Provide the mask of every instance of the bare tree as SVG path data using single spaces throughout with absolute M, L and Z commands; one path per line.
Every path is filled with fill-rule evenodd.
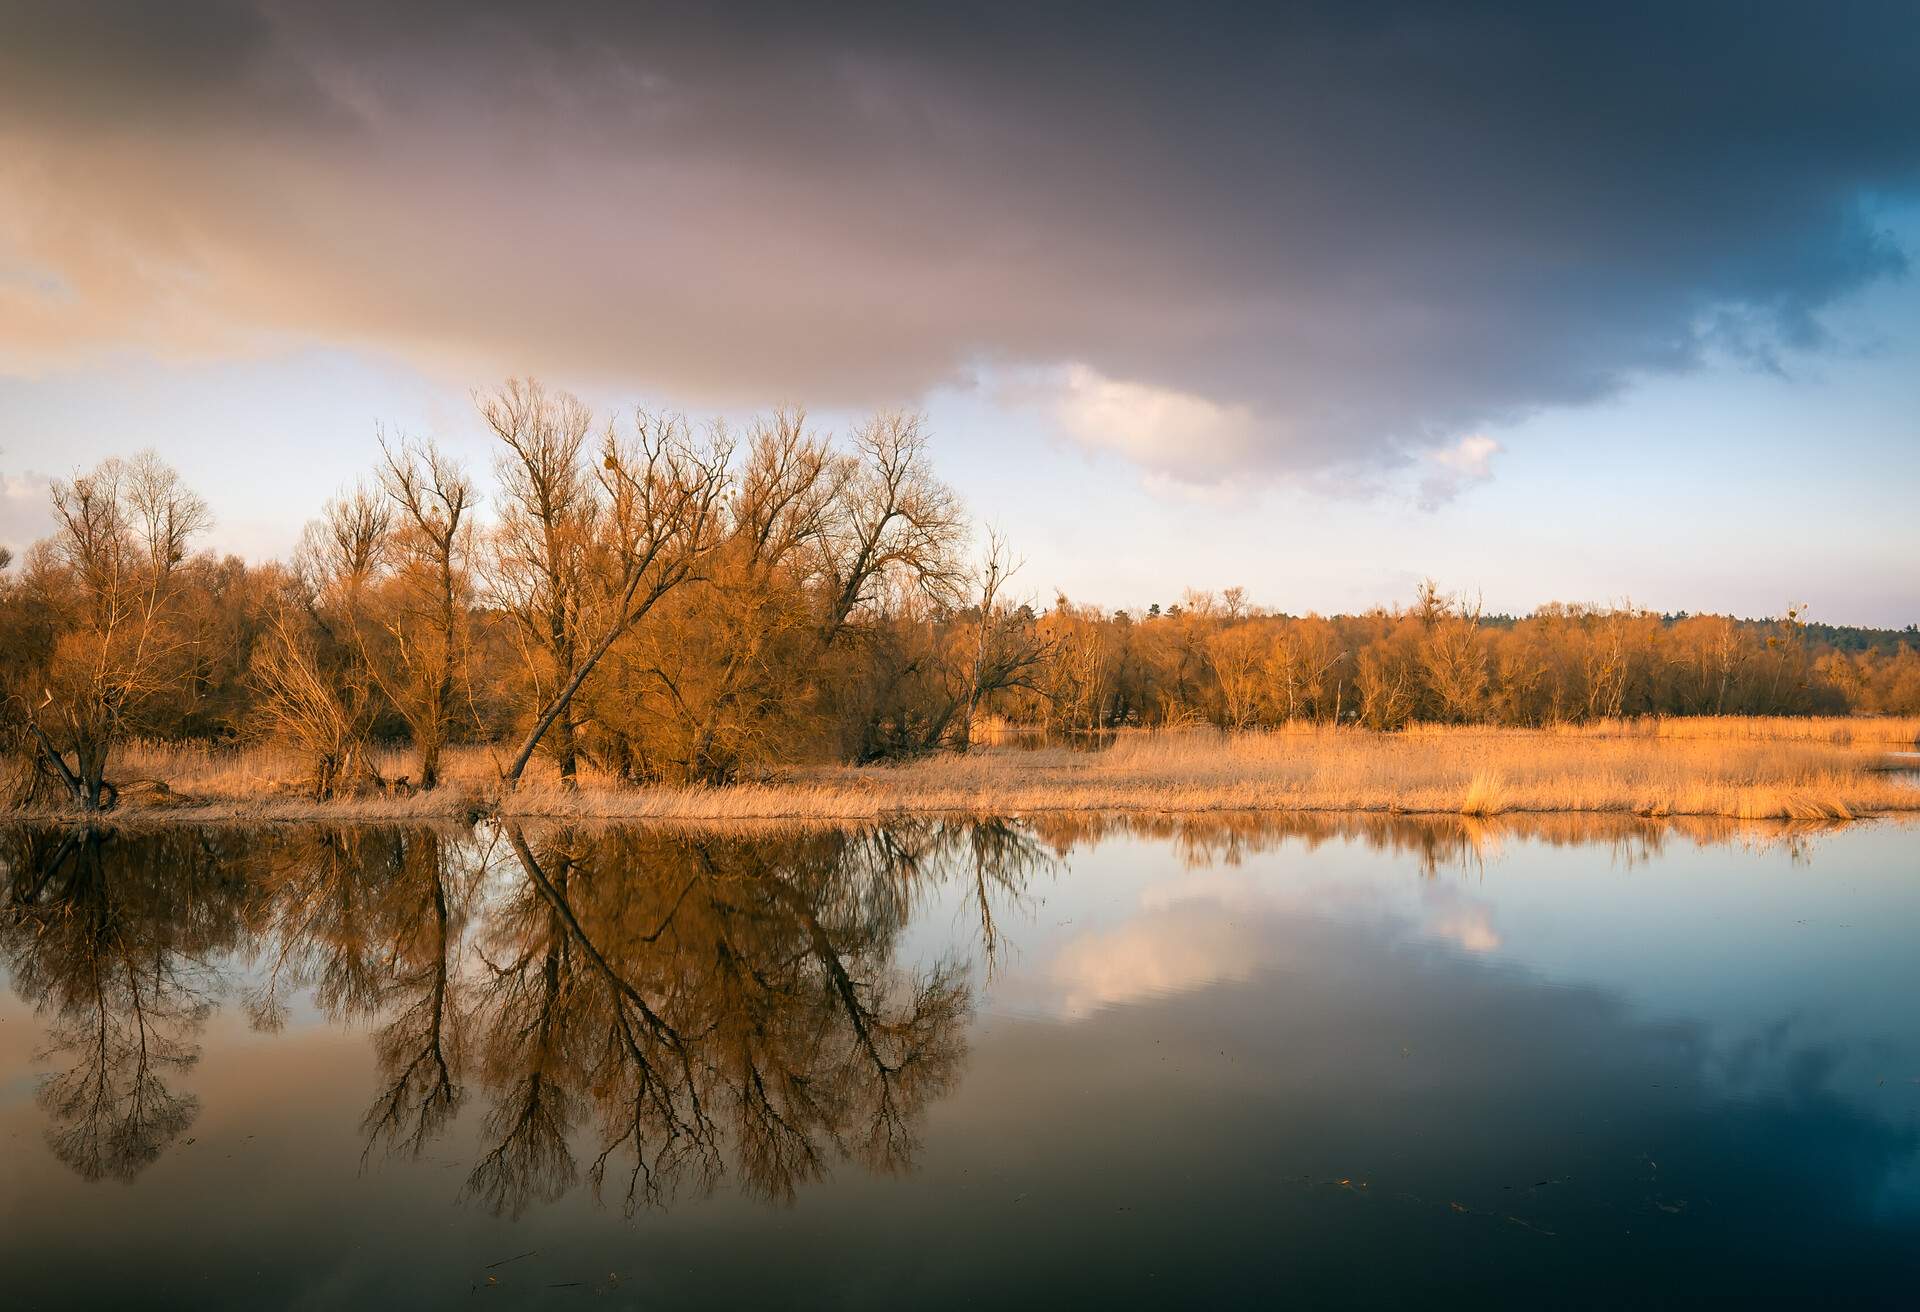
M 1048 657 L 1049 643 L 1039 632 L 1028 608 L 1010 609 L 1001 597 L 1008 580 L 1024 563 L 1014 558 L 1008 543 L 998 529 L 988 529 L 985 551 L 976 576 L 971 654 L 962 687 L 954 733 L 955 748 L 963 753 L 970 749 L 973 723 L 985 699 L 991 694 L 1016 688 L 1042 692 L 1038 679 Z
M 889 574 L 904 573 L 929 597 L 948 602 L 960 591 L 965 577 L 956 554 L 967 527 L 958 500 L 930 471 L 922 416 L 890 412 L 875 417 L 854 434 L 856 466 L 848 478 L 845 511 L 824 544 L 829 599 L 822 634 L 829 645 L 838 639 L 859 607 L 872 600 Z
M 248 671 L 254 698 L 251 719 L 257 732 L 292 746 L 307 762 L 310 788 L 317 799 L 372 789 L 382 783 L 372 761 L 369 739 L 380 708 L 365 632 L 371 625 L 372 595 L 388 567 L 394 534 L 394 509 L 381 494 L 362 485 L 327 501 L 319 518 L 307 525 L 295 559 L 296 573 L 270 605 Z
M 499 493 L 499 523 L 488 560 L 493 598 L 516 623 L 536 702 L 551 700 L 565 677 L 578 663 L 578 636 L 585 585 L 587 548 L 598 512 L 593 479 L 583 459 L 595 424 L 590 409 L 566 392 L 550 397 L 537 381 L 515 379 L 479 403 L 483 417 L 505 448 L 495 461 Z M 569 698 L 551 721 L 552 749 L 565 779 L 574 777 L 577 747 L 573 707 Z
M 1355 682 L 1361 720 L 1368 727 L 1381 730 L 1400 729 L 1411 719 L 1416 708 L 1415 683 L 1407 664 L 1396 651 L 1383 644 L 1361 649 L 1357 664 Z
M 1421 584 L 1416 608 L 1424 629 L 1418 651 L 1425 680 L 1440 718 L 1457 723 L 1474 721 L 1482 711 L 1489 678 L 1486 654 L 1480 631 L 1482 604 L 1444 596 L 1431 579 Z
M 379 784 L 367 744 L 373 715 L 369 684 L 358 672 L 322 655 L 323 636 L 310 608 L 292 600 L 283 600 L 270 615 L 266 634 L 252 656 L 251 677 L 258 698 L 254 714 L 263 732 L 292 745 L 308 763 L 310 785 L 315 799 L 324 800 L 342 792 L 363 792 Z
M 393 510 L 377 493 L 362 485 L 327 502 L 319 519 L 307 525 L 295 564 L 306 583 L 317 593 L 337 589 L 342 599 L 358 600 L 385 564 L 393 527 Z
M 1257 722 L 1264 685 L 1263 668 L 1266 651 L 1261 630 L 1254 624 L 1236 624 L 1209 635 L 1205 648 L 1208 663 L 1214 673 L 1220 696 L 1220 725 L 1231 732 L 1250 729 Z
M 635 628 L 664 596 L 691 580 L 716 541 L 730 449 L 723 433 L 696 442 L 681 419 L 636 412 L 632 437 L 622 440 L 610 425 L 596 443 L 597 462 L 590 472 L 582 466 L 593 418 L 581 402 L 562 393 L 549 397 L 537 383 L 515 381 L 482 403 L 482 413 L 506 449 L 499 462 L 503 517 L 492 560 L 495 597 L 520 627 L 535 680 L 533 721 L 501 773 L 513 785 L 549 730 L 562 726 L 556 749 L 563 779 L 571 781 L 576 771 L 573 706 L 582 685 L 617 641 Z
M 1116 639 L 1122 631 L 1110 626 L 1096 609 L 1076 607 L 1062 594 L 1043 621 L 1049 641 L 1048 692 L 1041 700 L 1042 712 L 1048 724 L 1070 730 L 1096 730 L 1105 724 L 1120 644 Z
M 616 650 L 609 676 L 593 699 L 598 725 L 610 738 L 624 773 L 714 783 L 730 781 L 743 767 L 791 752 L 819 717 L 821 638 L 816 601 L 821 590 L 821 546 L 842 508 L 851 467 L 806 428 L 804 413 L 786 410 L 755 424 L 725 505 L 718 545 L 701 569 L 708 586 L 684 590 L 659 612 L 644 635 Z
M 1347 659 L 1331 626 L 1315 615 L 1285 623 L 1266 658 L 1264 672 L 1272 688 L 1279 718 L 1286 721 L 1307 717 L 1337 720 L 1338 678 L 1332 680 L 1334 696 L 1329 698 L 1329 677 Z
M 40 765 L 62 783 L 71 799 L 88 812 L 112 805 L 116 793 L 105 777 L 108 755 L 133 716 L 178 674 L 183 651 L 193 641 L 179 622 L 178 610 L 189 543 L 210 521 L 204 501 L 183 486 L 175 472 L 150 451 L 127 461 L 108 459 L 89 473 L 52 485 L 57 526 L 51 553 L 59 578 L 49 591 L 58 591 L 61 631 L 38 699 L 29 692 L 25 720 L 40 750 Z
M 468 619 L 472 603 L 473 514 L 477 499 L 473 485 L 457 464 L 430 442 L 389 445 L 383 437 L 380 484 L 395 509 L 395 526 L 387 552 L 390 572 L 381 621 L 385 659 L 368 662 L 384 692 L 408 724 L 419 759 L 419 788 L 430 789 L 438 783 L 441 753 L 453 731 L 459 683 L 469 663 Z

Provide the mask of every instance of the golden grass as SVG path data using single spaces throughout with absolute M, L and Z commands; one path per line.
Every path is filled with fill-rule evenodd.
M 1559 726 L 1541 732 L 1588 738 L 1626 737 L 1726 741 L 1785 742 L 1814 742 L 1842 746 L 1882 746 L 1908 749 L 1920 746 L 1920 716 L 1862 716 L 1834 717 L 1734 716 L 1654 717 L 1624 720 L 1602 720 Z
M 792 767 L 762 781 L 717 788 L 627 787 L 588 771 L 575 789 L 563 789 L 550 765 L 535 768 L 515 792 L 503 793 L 491 753 L 474 747 L 449 754 L 443 787 L 432 793 L 315 803 L 299 793 L 300 762 L 280 749 L 137 743 L 118 754 L 112 775 L 122 781 L 127 810 L 182 820 L 407 820 L 476 815 L 665 821 L 868 821 L 895 814 L 1020 815 L 1066 812 L 1200 813 L 1297 811 L 1472 816 L 1567 813 L 1816 821 L 1920 810 L 1920 787 L 1886 768 L 1892 750 L 1920 738 L 1920 719 L 1887 718 L 1821 719 L 1730 718 L 1625 722 L 1540 730 L 1425 726 L 1400 734 L 1305 726 L 1229 737 L 1205 730 L 1124 733 L 1102 751 L 1003 747 L 882 767 Z M 379 763 L 389 777 L 411 773 L 411 757 L 396 751 Z
M 990 804 L 1015 813 L 1050 810 L 1319 810 L 1491 815 L 1512 812 L 1582 812 L 1813 820 L 1920 809 L 1920 790 L 1880 769 L 1885 749 L 1809 737 L 1602 735 L 1474 728 L 1428 729 L 1404 735 L 1328 729 L 1227 737 L 1203 732 L 1124 736 L 1105 752 L 1082 754 L 1054 751 L 1008 752 L 924 762 L 879 772 L 907 808 L 962 809 Z

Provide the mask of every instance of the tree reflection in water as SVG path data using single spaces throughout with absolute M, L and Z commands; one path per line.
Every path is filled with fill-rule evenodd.
M 460 939 L 482 867 L 479 850 L 469 835 L 426 829 L 317 829 L 267 847 L 254 942 L 262 946 L 264 975 L 246 994 L 255 1026 L 275 1030 L 283 1023 L 288 991 L 307 991 L 331 1019 L 376 1023 L 375 1048 L 384 1085 L 364 1118 L 369 1153 L 378 1145 L 416 1155 L 459 1108 L 466 1028 L 456 989 Z
M 627 829 L 346 829 L 107 836 L 96 832 L 9 831 L 4 840 L 7 904 L 0 940 L 15 987 L 48 1020 L 48 1056 L 73 1060 L 41 1087 L 55 1153 L 86 1176 L 132 1178 L 191 1124 L 197 1104 L 165 1083 L 196 1060 L 198 1036 L 219 992 L 237 991 L 257 1029 L 279 1029 L 295 996 L 306 996 L 333 1022 L 371 1026 L 380 1084 L 363 1120 L 366 1154 L 417 1155 L 447 1129 L 470 1096 L 482 1106 L 467 1195 L 509 1216 L 567 1193 L 581 1178 L 628 1210 L 711 1187 L 728 1172 L 744 1190 L 781 1202 L 843 1159 L 883 1173 L 911 1165 L 920 1115 L 958 1074 L 973 998 L 962 960 L 909 970 L 895 964 L 895 944 L 916 905 L 939 883 L 963 879 L 989 963 L 997 947 L 994 915 L 1054 860 L 1019 826 L 915 822 L 859 831 L 752 837 Z
M 212 1008 L 215 958 L 231 950 L 240 938 L 247 889 L 228 853 L 201 834 L 173 833 L 136 843 L 114 842 L 89 830 L 9 831 L 0 842 L 5 908 L 0 920 L 0 949 L 16 992 L 45 1020 L 46 1038 L 38 1057 L 55 1065 L 37 1094 L 49 1118 L 48 1143 L 56 1156 L 86 1179 L 132 1180 L 187 1130 L 198 1113 L 198 1101 L 169 1083 L 197 1062 L 199 1033 Z
M 617 1193 L 626 1208 L 658 1201 L 678 1185 L 711 1186 L 729 1156 L 742 1186 L 778 1200 L 821 1175 L 831 1154 L 889 1171 L 911 1161 L 916 1117 L 951 1081 L 962 1059 L 971 993 L 957 962 L 909 974 L 892 967 L 892 949 L 933 851 L 893 834 L 812 834 L 775 842 L 623 831 L 594 834 L 560 831 L 535 842 L 513 827 L 503 835 L 522 876 L 489 922 L 481 952 L 489 971 L 477 1006 L 490 1017 L 478 1075 L 495 1097 L 484 1128 L 492 1147 L 468 1181 L 471 1191 L 507 1213 L 566 1188 L 577 1170 L 569 1146 L 574 1121 L 592 1114 L 597 1150 L 587 1170 L 595 1189 Z
M 922 1114 L 959 1072 L 973 999 L 963 959 L 903 969 L 895 948 L 914 911 L 945 885 L 973 912 L 975 951 L 990 977 L 1001 949 L 998 922 L 1061 857 L 1113 829 L 1170 840 L 1187 865 L 1229 864 L 1279 842 L 1351 841 L 1410 855 L 1428 879 L 1450 865 L 1470 870 L 1510 834 L 1548 843 L 1608 841 L 1626 865 L 1673 837 L 1722 842 L 1730 835 L 1627 818 L 1602 826 L 1539 818 L 1417 821 L 1403 817 L 1060 817 L 1026 823 L 917 821 L 776 835 L 601 827 L 359 828 L 167 831 L 135 836 L 84 830 L 0 828 L 0 951 L 15 988 L 47 1025 L 43 1057 L 55 1064 L 38 1091 L 54 1153 L 87 1179 L 133 1179 L 193 1123 L 197 1100 L 173 1086 L 198 1058 L 201 1029 L 222 992 L 238 993 L 257 1029 L 278 1029 L 295 997 L 306 998 L 334 1023 L 369 1028 L 379 1081 L 363 1117 L 364 1159 L 419 1155 L 476 1104 L 466 1196 L 509 1216 L 560 1197 L 582 1181 L 629 1211 L 732 1178 L 742 1190 L 781 1202 L 843 1160 L 883 1173 L 912 1164 Z

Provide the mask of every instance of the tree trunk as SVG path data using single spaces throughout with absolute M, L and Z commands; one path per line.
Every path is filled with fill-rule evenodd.
M 578 735 L 569 700 L 554 723 L 555 743 L 555 754 L 563 786 L 573 786 L 577 777 L 578 749 Z
M 531 756 L 546 733 L 558 723 L 564 722 L 560 746 L 562 779 L 570 782 L 575 777 L 577 752 L 576 733 L 571 713 L 572 700 L 586 678 L 621 634 L 631 627 L 631 622 L 608 632 L 587 655 L 541 713 L 517 750 L 502 777 L 509 786 L 516 786 Z
M 37 740 L 45 767 L 60 780 L 74 801 L 85 807 L 86 792 L 81 779 L 67 764 L 63 754 L 58 751 L 37 722 L 29 713 L 28 727 Z

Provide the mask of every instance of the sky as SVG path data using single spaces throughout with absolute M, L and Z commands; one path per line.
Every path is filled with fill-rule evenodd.
M 1615 4 L 826 4 L 190 3 L 0 0 L 0 542 L 17 547 L 47 530 L 46 484 L 109 455 L 158 449 L 212 504 L 211 546 L 257 558 L 285 552 L 327 496 L 371 467 L 378 429 L 438 439 L 483 472 L 491 461 L 471 397 L 511 376 L 535 374 L 612 412 L 639 404 L 732 421 L 796 403 L 832 432 L 879 408 L 924 409 L 939 471 L 1027 560 L 1015 583 L 1032 595 L 1132 608 L 1235 585 L 1272 609 L 1331 612 L 1408 601 L 1423 576 L 1515 613 L 1552 599 L 1767 616 L 1802 601 L 1827 622 L 1906 626 L 1920 613 L 1920 16 L 1910 2 Z

